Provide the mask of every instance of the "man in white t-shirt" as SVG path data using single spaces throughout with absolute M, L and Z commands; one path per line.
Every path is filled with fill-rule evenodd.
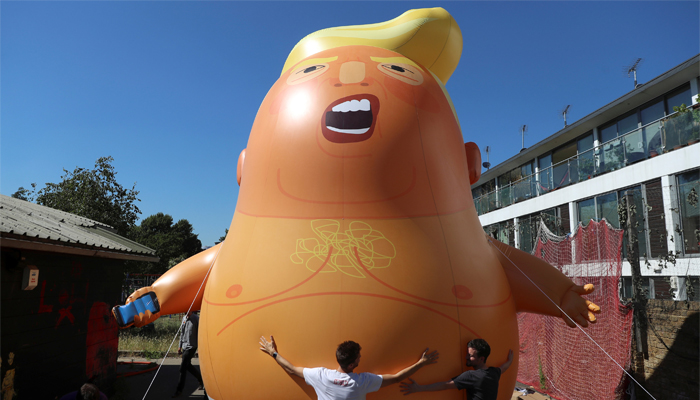
M 318 400 L 364 400 L 367 393 L 375 392 L 381 388 L 401 381 L 410 376 L 423 366 L 436 363 L 439 356 L 437 351 L 430 352 L 426 349 L 419 360 L 414 364 L 395 374 L 376 375 L 371 373 L 354 373 L 353 371 L 359 364 L 361 356 L 360 351 L 360 345 L 352 341 L 346 341 L 339 345 L 336 352 L 336 359 L 338 363 L 338 368 L 334 370 L 321 367 L 317 368 L 296 367 L 278 353 L 274 337 L 269 342 L 264 337 L 260 338 L 260 350 L 273 357 L 284 370 L 291 374 L 304 378 L 306 382 L 314 388 L 318 396 Z

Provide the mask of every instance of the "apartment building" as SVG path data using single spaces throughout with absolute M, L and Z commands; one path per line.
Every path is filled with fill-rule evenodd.
M 540 219 L 555 234 L 564 236 L 576 231 L 579 224 L 586 226 L 591 220 L 605 220 L 616 228 L 620 227 L 618 209 L 629 193 L 634 205 L 641 269 L 649 298 L 668 298 L 697 301 L 700 297 L 700 200 L 700 106 L 699 101 L 700 55 L 697 55 L 595 111 L 503 162 L 483 172 L 479 181 L 471 186 L 474 202 L 482 224 L 486 232 L 504 242 L 526 251 L 533 251 Z M 625 258 L 627 251 L 626 244 L 623 249 L 623 277 L 620 290 L 621 297 L 631 297 L 631 268 Z

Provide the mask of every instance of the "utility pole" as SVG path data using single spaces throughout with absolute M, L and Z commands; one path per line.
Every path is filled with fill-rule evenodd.
M 644 360 L 648 358 L 647 328 L 645 306 L 646 308 L 646 298 L 642 290 L 642 281 L 638 250 L 638 242 L 637 231 L 634 225 L 635 218 L 633 194 L 628 190 L 624 195 L 626 210 L 626 228 L 628 240 L 627 245 L 627 259 L 631 266 L 632 276 L 633 310 L 633 325 L 636 345 L 633 354 L 633 364 L 635 367 L 637 378 L 640 384 L 645 381 L 645 375 Z

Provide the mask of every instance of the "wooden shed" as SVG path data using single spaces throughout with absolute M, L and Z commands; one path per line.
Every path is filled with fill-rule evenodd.
M 77 389 L 85 382 L 92 381 L 104 392 L 110 393 L 116 377 L 118 330 L 110 309 L 120 303 L 125 264 L 126 260 L 158 261 L 155 251 L 116 234 L 113 227 L 85 218 L 0 194 L 0 250 L 2 255 L 0 271 L 1 284 L 0 345 L 2 384 L 2 399 L 54 399 Z

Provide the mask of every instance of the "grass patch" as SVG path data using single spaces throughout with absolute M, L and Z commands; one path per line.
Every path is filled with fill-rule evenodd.
M 539 369 L 538 373 L 539 373 L 540 388 L 543 390 L 547 390 L 546 379 L 546 377 L 543 370 L 541 359 L 542 358 L 538 357 Z
M 118 349 L 121 351 L 143 351 L 146 358 L 158 358 L 164 355 L 177 333 L 183 318 L 184 314 L 175 314 L 162 317 L 157 320 L 152 324 L 139 328 L 132 328 L 124 329 L 119 331 L 119 345 Z M 177 354 L 177 349 L 179 345 L 179 336 L 170 350 L 171 354 Z

